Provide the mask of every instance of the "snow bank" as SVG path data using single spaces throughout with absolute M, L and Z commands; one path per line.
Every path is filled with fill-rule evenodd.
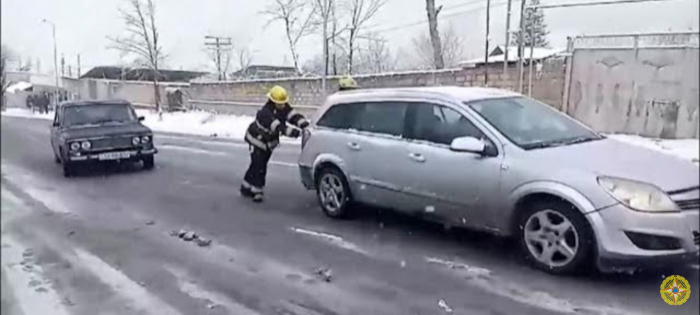
M 31 110 L 24 108 L 7 108 L 3 113 L 2 111 L 2 116 L 17 117 L 29 118 L 40 119 L 44 119 L 53 120 L 54 116 L 53 112 L 45 114 L 41 114 L 37 112 L 32 112 Z
M 254 118 L 250 116 L 222 115 L 216 115 L 212 113 L 201 111 L 180 112 L 172 113 L 162 113 L 162 119 L 159 119 L 158 114 L 152 111 L 144 110 L 137 110 L 137 115 L 145 117 L 144 124 L 156 132 L 166 132 L 197 135 L 204 136 L 212 136 L 237 139 L 242 140 L 245 134 L 247 128 Z
M 700 164 L 699 154 L 700 155 L 700 139 L 681 139 L 667 140 L 663 139 L 647 138 L 636 135 L 613 134 L 611 135 L 606 135 L 610 138 L 628 143 L 634 145 L 640 146 L 674 155 L 684 159 L 689 160 L 697 164 Z

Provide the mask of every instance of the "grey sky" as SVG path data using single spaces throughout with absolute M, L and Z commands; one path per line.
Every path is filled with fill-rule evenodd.
M 41 59 L 41 72 L 49 72 L 53 70 L 51 28 L 40 21 L 45 18 L 56 22 L 60 54 L 65 55 L 66 63 L 75 66 L 77 53 L 81 53 L 83 72 L 93 66 L 125 63 L 117 52 L 107 49 L 106 35 L 120 35 L 122 28 L 117 9 L 125 4 L 124 0 L 1 0 L 2 43 L 10 46 L 25 58 Z M 249 45 L 254 54 L 254 63 L 283 65 L 291 63 L 281 24 L 273 24 L 265 28 L 266 17 L 258 13 L 273 0 L 156 0 L 158 24 L 161 32 L 163 45 L 168 55 L 167 66 L 174 69 L 212 69 L 203 48 L 204 35 L 232 36 L 236 42 Z M 546 12 L 552 46 L 565 46 L 565 37 L 586 34 L 627 33 L 698 29 L 700 8 L 698 0 L 673 0 L 673 1 L 581 8 L 551 9 Z M 378 33 L 389 42 L 391 49 L 403 58 L 410 58 L 412 38 L 427 30 L 427 24 L 395 28 L 425 19 L 425 0 L 390 0 L 371 23 L 374 31 L 390 30 Z M 464 39 L 466 58 L 480 57 L 484 48 L 485 0 L 439 0 L 435 1 L 445 6 L 443 15 L 457 14 L 440 20 L 441 25 L 450 23 Z M 492 44 L 503 43 L 507 0 L 492 0 Z M 320 52 L 320 36 L 311 36 L 303 40 L 299 50 L 302 63 Z M 574 0 L 542 0 L 543 4 L 572 2 Z M 517 24 L 518 1 L 514 0 L 514 16 L 512 23 Z M 473 4 L 453 7 L 467 2 Z

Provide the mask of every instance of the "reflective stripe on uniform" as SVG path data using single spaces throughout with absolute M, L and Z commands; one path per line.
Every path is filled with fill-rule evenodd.
M 267 150 L 269 148 L 268 147 L 265 143 L 260 140 L 256 138 L 249 132 L 247 132 L 245 138 L 249 143 L 263 150 Z
M 262 130 L 267 133 L 270 133 L 270 130 L 266 128 L 256 120 L 255 122 L 258 128 Z
M 300 127 L 304 125 L 304 124 L 308 124 L 308 122 L 305 118 L 301 118 L 298 122 L 297 120 L 297 126 L 301 126 Z
M 273 130 L 271 131 L 276 132 L 278 127 L 282 124 L 281 123 L 279 120 L 275 119 L 271 124 L 270 126 L 270 130 Z
M 246 189 L 251 189 L 253 186 L 251 184 L 244 180 L 242 183 L 242 186 Z
M 288 118 L 286 119 L 291 119 L 297 115 L 301 115 L 295 110 L 291 110 L 288 114 L 287 116 Z
M 251 192 L 255 194 L 259 194 L 263 193 L 263 189 L 262 188 L 254 187 L 256 186 L 251 186 L 251 189 L 250 187 Z

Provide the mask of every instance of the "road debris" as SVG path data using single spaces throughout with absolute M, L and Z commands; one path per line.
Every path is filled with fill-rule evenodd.
M 196 240 L 197 245 L 201 247 L 205 247 L 210 245 L 212 242 L 211 240 L 206 238 L 200 237 L 199 236 Z
M 440 299 L 438 302 L 438 306 L 447 313 L 452 313 L 453 311 L 453 309 L 449 306 L 447 304 L 444 300 Z
M 170 236 L 177 237 L 187 242 L 192 242 L 196 243 L 199 247 L 206 247 L 212 245 L 212 240 L 198 235 L 194 231 L 190 231 L 182 229 L 178 231 L 171 231 L 169 234 Z
M 67 234 L 68 237 L 69 235 L 69 237 L 75 234 L 77 232 L 73 231 L 69 231 Z
M 324 267 L 320 267 L 316 269 L 315 272 L 320 278 L 326 282 L 331 282 L 332 278 L 332 270 L 329 268 Z
M 150 220 L 144 223 L 147 224 L 145 225 L 151 226 L 155 224 L 155 221 L 154 220 Z

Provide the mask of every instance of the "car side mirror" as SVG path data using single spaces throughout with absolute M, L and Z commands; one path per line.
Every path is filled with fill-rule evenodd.
M 454 139 L 451 144 L 450 149 L 456 152 L 467 152 L 471 153 L 484 154 L 486 150 L 486 146 L 484 142 L 476 138 L 472 137 L 460 137 Z
M 138 118 L 138 122 L 139 121 L 141 122 L 145 120 L 145 117 L 143 116 L 139 116 Z

